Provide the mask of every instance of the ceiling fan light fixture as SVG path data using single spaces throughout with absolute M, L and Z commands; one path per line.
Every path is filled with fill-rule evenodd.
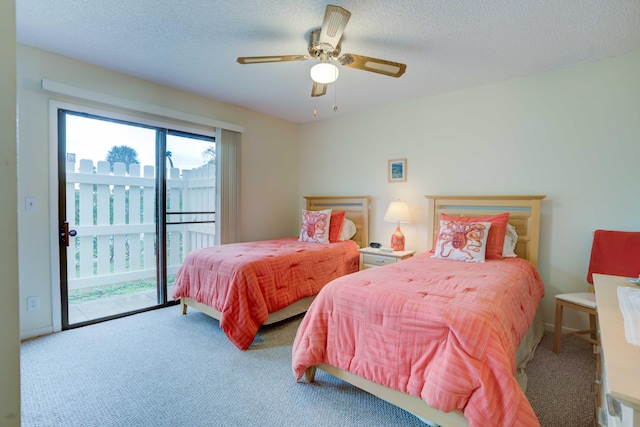
M 333 83 L 337 80 L 339 73 L 339 69 L 333 64 L 326 62 L 322 62 L 313 66 L 310 71 L 310 75 L 313 81 L 323 84 Z

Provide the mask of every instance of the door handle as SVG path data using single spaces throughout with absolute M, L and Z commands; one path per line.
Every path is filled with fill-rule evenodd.
M 77 235 L 77 234 L 76 230 L 69 230 L 69 226 L 68 222 L 65 221 L 61 227 L 60 232 L 60 241 L 64 246 L 68 247 L 69 245 L 69 236 L 73 237 Z

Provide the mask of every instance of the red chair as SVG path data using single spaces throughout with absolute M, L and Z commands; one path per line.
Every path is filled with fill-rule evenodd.
M 553 349 L 555 353 L 559 354 L 561 339 L 568 336 L 575 336 L 595 345 L 599 345 L 597 330 L 597 308 L 593 285 L 593 273 L 612 275 L 637 278 L 640 274 L 640 232 L 634 232 L 603 230 L 595 230 L 587 279 L 589 285 L 589 292 L 559 294 L 555 296 L 556 300 L 556 312 Z M 562 333 L 562 320 L 564 307 L 587 313 L 590 321 L 589 329 L 574 332 Z

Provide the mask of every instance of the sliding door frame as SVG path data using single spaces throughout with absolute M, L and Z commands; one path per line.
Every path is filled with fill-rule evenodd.
M 156 128 L 156 162 L 157 166 L 156 181 L 156 232 L 157 252 L 156 257 L 157 277 L 162 279 L 163 283 L 157 282 L 158 288 L 161 288 L 159 297 L 164 301 L 164 306 L 168 304 L 166 292 L 166 247 L 164 241 L 166 237 L 166 214 L 165 198 L 166 194 L 166 170 L 165 165 L 166 137 L 168 130 L 198 135 L 216 140 L 216 148 L 221 134 L 221 129 L 195 123 L 193 127 L 175 123 L 175 119 L 158 120 L 146 118 L 130 113 L 122 113 L 107 109 L 60 101 L 50 100 L 49 105 L 50 133 L 50 206 L 51 248 L 52 312 L 53 332 L 59 331 L 68 326 L 68 310 L 65 314 L 62 310 L 68 308 L 68 302 L 62 302 L 68 295 L 63 295 L 61 283 L 61 274 L 66 274 L 65 267 L 61 265 L 59 222 L 60 218 L 59 182 L 63 181 L 65 171 L 59 167 L 60 146 L 58 116 L 60 110 L 92 115 L 116 121 L 128 122 Z M 216 209 L 216 225 L 220 222 L 220 209 Z M 165 144 L 161 140 L 160 132 L 164 132 Z M 65 326 L 62 321 L 64 313 L 67 322 Z M 137 310 L 142 311 L 159 307 L 159 305 L 147 309 Z M 215 236 L 219 243 L 219 233 Z

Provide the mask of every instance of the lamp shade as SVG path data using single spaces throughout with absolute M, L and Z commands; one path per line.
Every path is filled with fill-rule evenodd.
M 332 83 L 337 80 L 339 73 L 339 69 L 335 65 L 328 62 L 322 62 L 313 66 L 310 71 L 310 76 L 315 82 L 323 84 Z
M 389 206 L 384 217 L 384 221 L 389 222 L 406 223 L 410 223 L 411 219 L 409 210 L 408 206 L 406 202 L 398 201 L 392 201 Z

